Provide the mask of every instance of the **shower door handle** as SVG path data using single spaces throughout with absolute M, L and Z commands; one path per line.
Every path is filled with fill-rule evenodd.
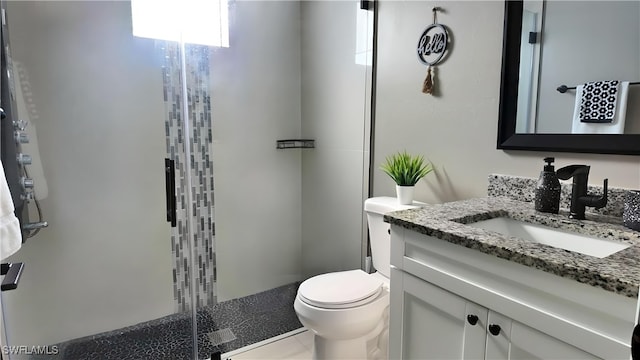
M 166 220 L 171 223 L 171 227 L 176 227 L 176 205 L 175 182 L 175 164 L 174 160 L 169 159 L 165 157 L 165 172 L 166 194 Z
M 13 290 L 17 288 L 24 267 L 24 263 L 3 263 L 0 267 L 0 274 L 5 276 L 2 282 L 0 287 L 0 291 L 4 291 Z

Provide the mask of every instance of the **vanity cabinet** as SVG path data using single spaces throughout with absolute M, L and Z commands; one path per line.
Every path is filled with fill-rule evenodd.
M 391 289 L 389 358 L 395 359 L 630 359 L 630 340 L 637 308 L 637 300 L 521 265 L 397 226 L 391 225 Z
M 597 359 L 597 357 L 509 318 L 495 311 L 488 309 L 395 268 L 391 270 L 392 284 L 400 284 L 398 288 L 402 318 L 401 328 L 392 330 L 391 336 L 401 335 L 401 341 L 391 348 L 390 359 L 498 359 L 502 360 L 513 359 Z

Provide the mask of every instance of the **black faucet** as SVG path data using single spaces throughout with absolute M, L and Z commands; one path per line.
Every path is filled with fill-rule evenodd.
M 590 167 L 586 165 L 570 165 L 559 169 L 556 171 L 558 179 L 567 180 L 572 177 L 573 179 L 569 218 L 583 220 L 585 219 L 585 210 L 586 206 L 592 207 L 599 209 L 607 205 L 607 201 L 608 179 L 604 179 L 604 188 L 602 196 L 590 195 L 587 192 L 588 176 Z

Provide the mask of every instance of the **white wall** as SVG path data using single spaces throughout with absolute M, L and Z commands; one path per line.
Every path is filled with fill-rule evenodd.
M 302 3 L 303 24 L 302 33 L 302 133 L 304 138 L 316 139 L 316 149 L 303 151 L 302 164 L 303 242 L 302 246 L 303 272 L 306 277 L 325 272 L 360 268 L 362 234 L 363 202 L 367 194 L 368 158 L 367 130 L 368 102 L 365 96 L 371 67 L 355 63 L 357 29 L 366 31 L 366 24 L 356 24 L 357 12 L 362 12 L 357 1 L 310 1 Z
M 216 229 L 216 253 L 219 301 L 244 296 L 299 280 L 301 268 L 301 150 L 276 150 L 277 139 L 297 138 L 301 135 L 300 54 L 300 7 L 298 2 L 286 1 L 237 1 L 231 10 L 230 47 L 216 50 L 211 60 L 214 176 L 215 185 Z
M 379 3 L 379 30 L 376 114 L 375 160 L 373 166 L 377 168 L 387 155 L 402 149 L 429 157 L 438 169 L 417 185 L 416 199 L 436 203 L 486 195 L 487 177 L 489 173 L 498 173 L 537 177 L 543 165 L 542 157 L 555 155 L 558 166 L 576 163 L 591 164 L 590 184 L 601 184 L 603 179 L 608 177 L 610 186 L 640 188 L 640 157 L 626 156 L 496 150 L 499 99 L 504 3 L 500 1 L 452 1 L 442 2 L 388 1 L 384 0 Z M 420 92 L 426 69 L 416 58 L 415 49 L 419 35 L 431 21 L 430 14 L 433 6 L 442 6 L 446 12 L 438 14 L 438 20 L 450 28 L 453 40 L 450 56 L 437 68 L 436 85 L 441 96 L 430 96 Z M 374 174 L 374 195 L 394 195 L 393 181 L 377 169 Z
M 43 216 L 50 226 L 26 242 L 11 260 L 25 262 L 25 269 L 18 289 L 2 293 L 9 342 L 13 345 L 44 345 L 114 329 L 173 313 L 170 234 L 164 211 L 164 164 L 165 144 L 161 70 L 152 40 L 136 39 L 131 35 L 130 8 L 127 2 L 29 2 L 10 2 L 8 10 L 13 56 L 24 64 L 30 76 L 34 102 L 41 119 L 36 120 L 41 155 L 50 195 L 42 201 Z

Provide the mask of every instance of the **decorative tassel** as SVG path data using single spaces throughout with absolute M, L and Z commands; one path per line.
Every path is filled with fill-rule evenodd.
M 426 78 L 424 81 L 423 85 L 422 92 L 426 94 L 433 94 L 434 85 L 432 75 L 431 66 L 429 66 L 428 69 Z

